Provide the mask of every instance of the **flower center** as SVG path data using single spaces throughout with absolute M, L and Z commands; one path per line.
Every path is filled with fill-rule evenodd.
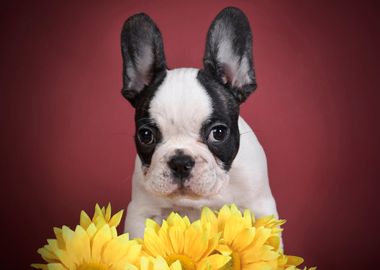
M 179 260 L 181 264 L 182 268 L 182 269 L 187 270 L 195 270 L 195 264 L 193 260 L 188 257 L 184 255 L 177 254 L 173 254 L 168 256 L 167 261 L 169 265 L 169 266 L 176 261 Z
M 86 263 L 81 265 L 77 270 L 108 270 L 108 267 L 105 265 L 100 263 L 92 262 L 90 263 Z

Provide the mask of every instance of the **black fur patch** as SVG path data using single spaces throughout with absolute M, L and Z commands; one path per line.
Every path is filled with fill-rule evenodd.
M 162 136 L 157 125 L 150 115 L 149 110 L 150 103 L 154 96 L 158 88 L 161 84 L 165 78 L 166 72 L 159 77 L 157 77 L 155 83 L 151 85 L 144 88 L 134 101 L 136 105 L 135 118 L 135 141 L 137 152 L 144 166 L 149 166 L 151 162 L 151 159 L 155 149 L 156 145 L 162 141 Z M 137 133 L 142 126 L 147 126 L 156 131 L 156 142 L 154 145 L 146 146 L 140 143 L 137 137 Z
M 223 167 L 227 172 L 231 167 L 232 163 L 239 149 L 240 135 L 238 126 L 239 108 L 239 104 L 232 94 L 228 90 L 225 86 L 221 84 L 207 73 L 202 70 L 200 70 L 197 76 L 197 79 L 207 92 L 211 98 L 213 110 L 209 118 L 203 124 L 200 133 L 202 139 L 214 156 L 223 162 Z M 216 144 L 208 142 L 208 136 L 214 123 L 224 123 L 230 130 L 228 137 L 222 142 Z

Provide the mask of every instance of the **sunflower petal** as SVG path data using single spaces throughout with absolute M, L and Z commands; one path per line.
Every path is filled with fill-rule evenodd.
M 69 268 L 64 267 L 62 264 L 58 263 L 50 263 L 47 265 L 47 269 L 50 270 L 68 270 Z
M 292 265 L 297 266 L 303 263 L 304 261 L 305 260 L 301 257 L 297 256 L 292 256 L 286 255 L 287 259 L 287 263 L 285 264 L 290 265 Z
M 153 229 L 148 227 L 149 228 L 145 228 L 144 237 L 144 245 L 145 249 L 150 255 L 155 256 L 159 255 L 164 257 L 166 255 L 166 251 L 165 246 L 161 240 Z
M 184 249 L 184 231 L 185 231 L 182 227 L 176 226 L 169 228 L 169 236 L 174 252 L 178 254 L 182 254 Z
M 201 269 L 206 269 L 210 268 L 211 269 L 219 269 L 221 268 L 231 260 L 231 257 L 218 254 L 214 254 L 214 255 L 209 256 L 200 262 L 200 263 L 198 267 Z
M 46 264 L 31 264 L 32 269 L 33 268 L 45 270 L 48 270 L 48 268 Z
M 107 224 L 97 231 L 92 240 L 92 246 L 91 255 L 92 259 L 98 259 L 102 258 L 102 252 L 103 248 L 107 242 L 109 242 L 112 238 L 110 227 Z
M 81 226 L 86 229 L 91 223 L 92 222 L 90 218 L 85 211 L 81 211 L 80 216 L 80 226 Z
M 119 225 L 123 215 L 124 211 L 125 210 L 121 210 L 118 212 L 114 215 L 113 215 L 109 221 L 109 225 L 112 226 L 117 227 Z
M 246 266 L 245 266 L 244 270 L 272 270 L 273 268 L 271 264 L 266 262 L 257 262 L 259 263 L 250 264 Z
M 108 203 L 105 213 L 105 220 L 108 221 L 111 219 L 111 205 L 112 204 Z
M 244 229 L 239 233 L 236 236 L 232 242 L 232 246 L 234 250 L 238 251 L 242 251 L 243 250 L 250 245 L 255 237 L 255 233 L 256 231 L 254 227 L 252 228 L 248 228 Z
M 176 261 L 170 265 L 170 270 L 182 270 L 182 268 L 181 264 L 178 260 Z
M 71 253 L 74 263 L 74 264 L 79 265 L 84 261 L 89 261 L 91 257 L 91 248 L 90 239 L 87 234 L 85 230 L 80 226 L 77 226 L 72 239 L 66 243 L 66 250 L 70 255 Z

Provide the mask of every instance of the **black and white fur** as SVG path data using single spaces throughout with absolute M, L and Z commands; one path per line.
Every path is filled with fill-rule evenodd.
M 121 41 L 123 60 L 123 85 L 122 94 L 135 107 L 136 140 L 137 154 L 132 184 L 132 199 L 128 206 L 125 229 L 133 237 L 139 237 L 143 235 L 144 222 L 146 218 L 153 218 L 159 222 L 173 209 L 194 219 L 199 217 L 200 210 L 204 205 L 216 209 L 225 204 L 233 203 L 242 208 L 249 208 L 258 216 L 273 214 L 277 216 L 276 205 L 269 186 L 265 154 L 253 131 L 239 115 L 239 107 L 257 87 L 252 56 L 252 36 L 248 20 L 240 10 L 235 8 L 226 8 L 219 13 L 210 26 L 207 37 L 203 69 L 183 68 L 167 70 L 161 33 L 151 18 L 142 13 L 130 17 L 124 24 L 121 36 Z

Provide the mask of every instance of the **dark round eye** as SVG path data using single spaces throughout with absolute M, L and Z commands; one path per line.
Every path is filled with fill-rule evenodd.
M 138 131 L 138 138 L 141 143 L 146 145 L 150 145 L 155 143 L 155 137 L 152 131 L 153 130 L 151 130 L 147 128 L 143 128 Z
M 224 140 L 227 137 L 228 133 L 228 129 L 226 126 L 222 125 L 218 125 L 214 127 L 213 127 L 208 137 L 208 141 L 211 142 L 220 142 Z

